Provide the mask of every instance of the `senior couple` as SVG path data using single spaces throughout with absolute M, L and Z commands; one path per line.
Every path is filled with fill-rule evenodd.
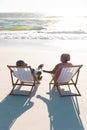
M 54 70 L 42 70 L 42 69 L 44 65 L 42 64 L 41 64 L 35 69 L 30 66 L 29 67 L 31 68 L 31 72 L 32 72 L 36 80 L 41 80 L 42 78 L 42 72 L 44 72 L 49 73 L 54 75 L 54 80 L 56 80 L 60 74 L 61 70 L 60 71 L 56 71 L 61 67 L 68 66 L 72 66 L 72 63 L 68 62 L 69 60 L 70 62 L 70 55 L 65 53 L 60 56 L 60 60 L 61 62 L 56 65 L 55 66 L 53 69 Z M 16 65 L 18 68 L 23 67 L 29 66 L 22 60 L 18 60 L 16 63 Z M 15 74 L 15 76 L 16 76 L 16 75 Z

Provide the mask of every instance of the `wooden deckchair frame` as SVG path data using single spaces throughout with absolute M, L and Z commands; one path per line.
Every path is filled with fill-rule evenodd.
M 10 93 L 10 95 L 18 95 L 25 96 L 25 94 L 20 94 L 16 93 L 18 94 L 14 93 L 13 94 L 14 89 L 18 86 L 22 86 L 20 87 L 25 86 L 30 86 L 31 88 L 28 94 L 27 95 L 27 96 L 31 96 L 30 95 L 33 90 L 33 89 L 36 85 L 37 84 L 39 83 L 35 78 L 31 70 L 31 67 L 30 66 L 22 67 L 13 66 L 7 65 L 8 69 L 9 67 L 10 72 L 11 80 L 13 88 L 12 89 Z M 32 81 L 22 81 L 18 78 L 14 76 L 14 70 L 17 69 L 19 69 L 17 68 L 28 69 L 30 71 L 33 79 Z
M 57 86 L 57 89 L 59 93 L 60 96 L 81 96 L 80 92 L 77 87 L 78 78 L 79 76 L 80 70 L 83 65 L 72 65 L 74 66 L 70 66 L 66 67 L 68 66 L 62 67 L 62 69 L 60 75 L 56 81 L 54 81 L 54 76 L 52 76 L 52 78 L 49 84 L 49 85 L 53 84 L 56 88 Z M 74 85 L 75 88 L 77 93 L 71 94 L 62 94 L 61 91 L 61 87 L 62 85 L 66 85 L 63 87 L 68 86 L 70 89 L 71 91 L 71 85 Z M 60 82 L 62 81 L 59 81 L 59 77 L 60 79 L 62 74 L 63 78 L 65 76 L 67 76 L 68 69 L 73 69 L 73 71 L 75 67 L 76 70 L 73 74 L 69 80 L 62 82 L 64 81 Z M 63 74 L 62 71 L 64 71 L 65 68 L 65 72 Z

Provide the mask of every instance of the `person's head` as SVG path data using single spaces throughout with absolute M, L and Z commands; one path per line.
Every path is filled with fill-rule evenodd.
M 61 62 L 66 63 L 68 62 L 66 61 L 70 61 L 70 55 L 66 53 L 65 53 L 61 55 Z
M 22 60 L 19 60 L 16 62 L 16 66 L 19 67 L 24 67 L 28 65 Z

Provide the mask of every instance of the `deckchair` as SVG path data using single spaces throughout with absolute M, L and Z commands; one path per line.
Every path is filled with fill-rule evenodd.
M 51 80 L 49 84 L 49 85 L 53 84 L 56 88 L 57 86 L 57 89 L 59 93 L 60 96 L 81 96 L 80 92 L 77 87 L 77 84 L 80 70 L 82 66 L 83 65 L 72 65 L 74 66 L 62 67 L 61 70 L 60 74 L 57 79 L 58 80 L 54 80 L 55 75 L 51 77 L 53 78 Z M 66 85 L 68 89 L 68 91 L 65 91 Z M 72 88 L 76 90 L 72 92 Z M 71 87 L 72 84 L 74 87 Z M 66 94 L 63 93 L 66 92 Z
M 15 95 L 25 95 L 27 94 L 21 93 L 14 93 L 15 90 L 19 87 L 20 88 L 24 86 L 30 86 L 29 89 L 30 90 L 27 95 L 29 95 L 30 95 L 33 90 L 33 89 L 36 85 L 37 84 L 39 83 L 35 78 L 31 70 L 31 67 L 29 66 L 23 67 L 11 66 L 7 65 L 8 69 L 9 67 L 10 72 L 11 80 L 13 88 L 12 89 L 10 93 L 12 96 L 12 94 Z

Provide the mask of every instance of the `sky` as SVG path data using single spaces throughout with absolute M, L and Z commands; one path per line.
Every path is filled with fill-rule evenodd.
M 70 16 L 74 15 L 76 16 L 80 15 L 78 16 L 86 16 L 87 14 L 86 15 L 87 11 L 87 0 L 0 0 L 0 12 L 34 12 L 47 13 L 53 15 L 58 15 L 62 16 L 61 15 L 65 16 L 69 15 Z

